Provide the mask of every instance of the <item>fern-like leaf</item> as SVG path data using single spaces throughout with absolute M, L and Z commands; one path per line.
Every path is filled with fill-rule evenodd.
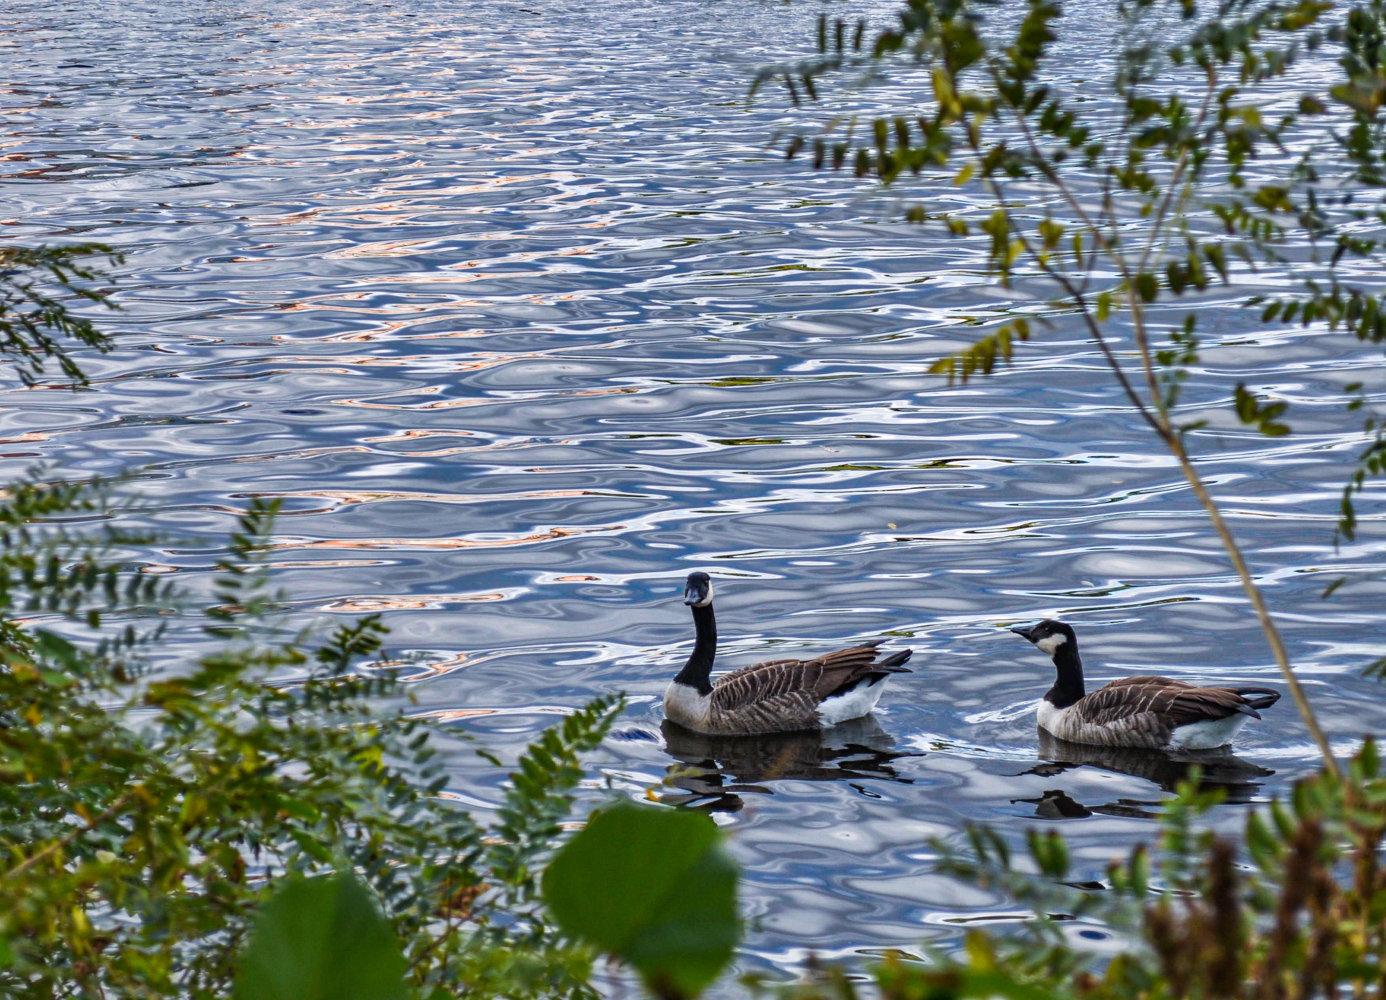
M 492 849 L 490 860 L 492 872 L 505 886 L 508 898 L 518 903 L 535 897 L 534 861 L 552 846 L 561 829 L 561 821 L 571 809 L 574 789 L 584 774 L 579 755 L 598 747 L 625 706 L 624 695 L 599 697 L 545 733 L 520 757 L 518 769 L 511 775 L 512 785 L 499 812 L 500 824 L 493 832 L 500 840 Z

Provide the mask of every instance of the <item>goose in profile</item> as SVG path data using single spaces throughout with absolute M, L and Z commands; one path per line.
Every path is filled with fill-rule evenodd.
M 684 602 L 691 607 L 696 631 L 696 644 L 686 664 L 664 692 L 665 717 L 683 727 L 703 734 L 735 736 L 825 728 L 872 712 L 891 673 L 910 672 L 901 666 L 913 652 L 907 648 L 877 661 L 879 640 L 806 660 L 789 659 L 768 661 L 739 669 L 712 681 L 710 676 L 717 644 L 712 581 L 705 572 L 695 571 L 687 577 Z
M 1200 687 L 1166 677 L 1140 676 L 1114 681 L 1086 695 L 1075 633 L 1067 624 L 1047 619 L 1033 626 L 1011 628 L 1054 659 L 1057 681 L 1036 706 L 1039 727 L 1057 738 L 1083 744 L 1169 750 L 1211 749 L 1227 745 L 1249 718 L 1261 719 L 1259 710 L 1271 707 L 1281 696 L 1276 690 L 1258 687 Z

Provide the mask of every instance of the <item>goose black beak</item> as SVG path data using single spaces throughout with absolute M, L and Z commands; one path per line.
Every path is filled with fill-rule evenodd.
M 1010 628 L 1010 631 L 1030 641 L 1034 641 L 1031 636 L 1034 626 L 1018 626 Z
M 689 606 L 694 606 L 698 605 L 705 600 L 707 591 L 706 586 L 693 582 L 689 582 L 686 586 L 684 597 L 684 603 Z

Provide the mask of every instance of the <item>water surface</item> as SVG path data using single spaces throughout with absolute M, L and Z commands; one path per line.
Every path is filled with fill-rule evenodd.
M 1152 818 L 1183 768 L 1143 758 L 1069 756 L 1039 743 L 1030 706 L 1051 681 L 1049 663 L 1002 626 L 1057 614 L 1078 626 L 1092 679 L 1156 671 L 1187 678 L 1275 684 L 1276 671 L 1234 577 L 1179 473 L 1124 404 L 1093 346 L 1063 321 L 996 377 L 954 388 L 924 374 L 931 360 L 976 336 L 976 321 L 1044 301 L 1042 287 L 999 288 L 981 274 L 980 246 L 908 228 L 853 178 L 788 167 L 764 142 L 790 119 L 779 98 L 743 101 L 752 68 L 810 42 L 815 8 L 750 2 L 295 2 L 258 10 L 161 0 L 81 5 L 19 0 L 0 15 L 0 47 L 10 84 L 0 91 L 0 232 L 16 242 L 103 240 L 127 254 L 115 285 L 122 312 L 99 318 L 120 349 L 81 359 L 95 383 L 87 392 L 0 386 L 4 475 L 45 459 L 72 475 L 144 468 L 136 486 L 175 541 L 147 557 L 204 590 L 219 538 L 251 496 L 282 497 L 277 573 L 303 617 L 383 612 L 421 712 L 511 758 L 554 718 L 600 693 L 627 691 L 632 707 L 592 762 L 591 801 L 611 787 L 635 794 L 679 771 L 670 794 L 715 811 L 745 868 L 746 968 L 958 939 L 970 922 L 1011 911 L 1003 898 L 934 875 L 929 837 L 956 838 L 964 821 L 1059 823 L 1073 839 L 1079 877 L 1099 877 L 1108 859 L 1156 833 Z M 1271 441 L 1220 420 L 1194 437 L 1201 464 L 1246 546 L 1325 724 L 1342 747 L 1382 724 L 1381 691 L 1357 672 L 1382 651 L 1382 525 L 1369 494 L 1359 540 L 1332 548 L 1338 490 L 1360 441 L 1340 409 L 1346 382 L 1379 387 L 1379 355 L 1317 329 L 1263 330 L 1227 293 L 1207 299 L 1204 328 L 1214 341 L 1190 387 L 1191 400 L 1222 405 L 1238 379 L 1294 404 L 1295 437 Z M 694 567 L 715 575 L 724 667 L 887 635 L 917 650 L 873 717 L 828 735 L 731 743 L 663 732 L 658 697 L 692 644 L 681 579 Z M 1313 746 L 1285 701 L 1218 768 L 1232 800 L 1213 819 L 1225 826 L 1314 767 Z M 503 794 L 503 777 L 458 743 L 449 794 L 480 810 Z M 1318 595 L 1344 570 L 1364 574 L 1326 602 Z

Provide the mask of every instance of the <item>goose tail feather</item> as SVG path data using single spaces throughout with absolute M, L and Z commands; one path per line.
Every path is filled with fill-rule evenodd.
M 1252 710 L 1251 714 L 1255 715 L 1257 710 L 1269 708 L 1275 704 L 1281 697 L 1281 693 L 1273 689 L 1263 688 L 1237 688 L 1236 693 L 1242 696 L 1247 706 Z
M 912 671 L 902 665 L 912 657 L 913 649 L 905 649 L 890 655 L 872 665 L 872 672 L 897 673 L 907 673 Z

